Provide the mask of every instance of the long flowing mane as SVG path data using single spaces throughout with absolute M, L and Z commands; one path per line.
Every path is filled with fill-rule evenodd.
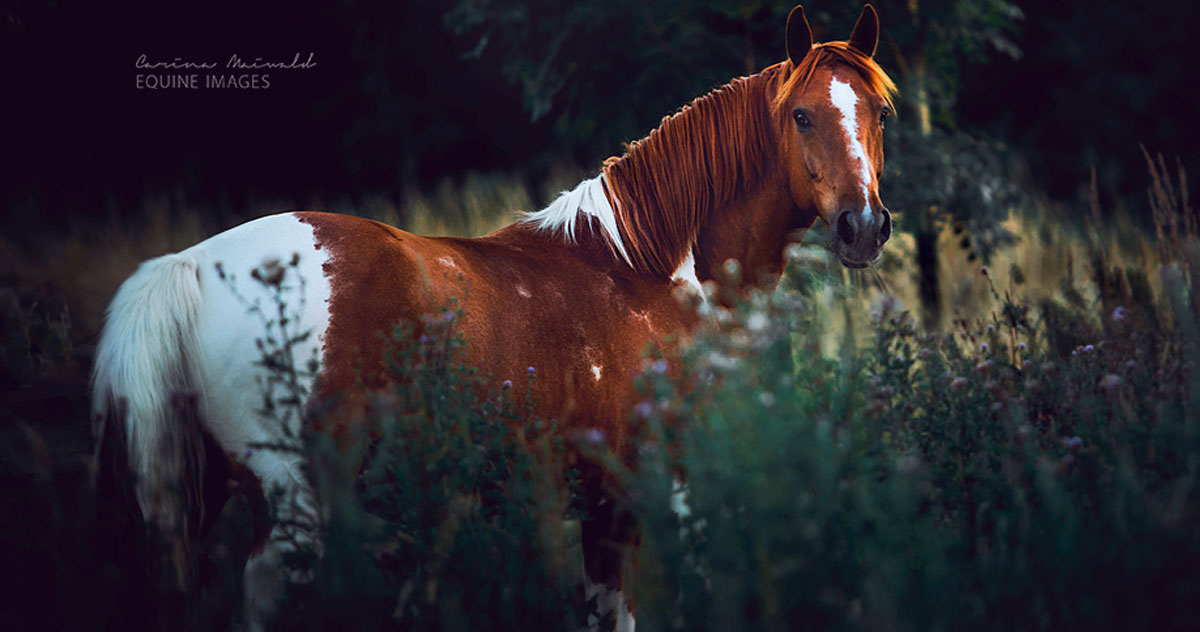
M 776 153 L 776 132 L 770 114 L 770 89 L 779 70 L 778 64 L 758 74 L 738 79 L 697 99 L 661 122 L 660 126 L 643 139 L 630 144 L 625 155 L 608 159 L 604 164 L 604 173 L 615 200 L 617 223 L 631 265 L 638 271 L 670 276 L 684 258 L 712 209 L 742 192 L 746 184 L 760 181 Z
M 777 138 L 789 116 L 779 111 L 793 91 L 805 89 L 816 68 L 823 64 L 844 64 L 858 72 L 872 89 L 891 105 L 897 87 L 875 61 L 841 41 L 815 45 L 798 66 L 786 61 L 771 66 L 754 75 L 739 78 L 700 97 L 664 119 L 647 137 L 629 144 L 625 154 L 605 160 L 602 178 L 587 181 L 542 211 L 527 215 L 526 220 L 542 228 L 562 231 L 572 240 L 580 209 L 597 220 L 613 251 L 639 272 L 669 277 L 685 259 L 712 210 L 743 194 L 749 186 L 760 182 L 770 167 L 777 164 Z

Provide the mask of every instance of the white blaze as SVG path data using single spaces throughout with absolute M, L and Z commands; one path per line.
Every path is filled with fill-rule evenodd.
M 830 97 L 832 104 L 841 112 L 841 125 L 848 138 L 850 156 L 859 162 L 859 173 L 864 202 L 862 213 L 864 220 L 869 220 L 872 213 L 870 205 L 869 186 L 872 182 L 872 171 L 864 148 L 859 138 L 856 107 L 858 102 L 857 94 L 849 84 L 834 77 L 830 85 Z

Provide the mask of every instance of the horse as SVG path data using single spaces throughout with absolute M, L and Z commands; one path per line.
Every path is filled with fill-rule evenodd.
M 786 18 L 786 59 L 694 99 L 556 201 L 485 237 L 428 238 L 355 216 L 299 211 L 261 217 L 178 252 L 146 261 L 119 287 L 107 312 L 92 375 L 93 417 L 97 434 L 119 434 L 138 506 L 148 526 L 163 533 L 202 523 L 200 537 L 229 498 L 228 485 L 200 480 L 203 470 L 234 475 L 260 512 L 279 518 L 255 532 L 253 550 L 245 565 L 242 616 L 250 629 L 268 625 L 288 586 L 310 580 L 311 573 L 284 570 L 283 557 L 303 546 L 321 553 L 322 510 L 302 452 L 251 449 L 314 431 L 349 437 L 369 404 L 368 392 L 385 381 L 379 332 L 438 311 L 452 299 L 459 301 L 461 330 L 467 341 L 464 361 L 497 383 L 511 381 L 516 398 L 530 398 L 538 418 L 558 418 L 564 431 L 601 430 L 608 448 L 632 464 L 631 412 L 639 397 L 633 381 L 646 348 L 687 333 L 698 321 L 694 302 L 680 301 L 677 294 L 717 278 L 728 259 L 740 262 L 743 289 L 781 276 L 787 248 L 819 219 L 830 227 L 831 249 L 847 268 L 863 268 L 877 260 L 892 231 L 892 219 L 879 194 L 884 124 L 897 88 L 873 58 L 880 28 L 875 10 L 866 5 L 847 40 L 816 44 L 800 5 Z M 316 420 L 289 419 L 284 425 L 262 418 L 262 357 L 254 342 L 263 336 L 262 320 L 247 307 L 267 300 L 289 265 L 306 283 L 294 319 L 312 335 L 297 337 L 289 353 L 314 360 L 313 371 L 297 371 L 296 385 L 309 402 L 338 402 Z M 619 630 L 633 630 L 633 606 L 626 597 L 620 569 L 637 535 L 598 468 L 584 473 L 592 518 L 581 526 L 586 589 Z M 192 554 L 185 542 L 170 549 L 180 583 L 185 585 Z M 189 435 L 176 401 L 182 392 L 194 394 L 191 408 L 200 436 Z M 520 380 L 534 366 L 538 380 Z

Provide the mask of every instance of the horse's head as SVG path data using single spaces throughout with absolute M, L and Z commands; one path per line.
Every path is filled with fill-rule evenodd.
M 777 121 L 782 127 L 780 154 L 785 168 L 791 199 L 802 212 L 818 214 L 829 226 L 835 252 L 846 267 L 863 268 L 877 260 L 892 231 L 892 218 L 879 196 L 879 177 L 884 161 L 882 137 L 885 118 L 889 117 L 895 85 L 872 59 L 878 40 L 879 25 L 876 11 L 867 4 L 847 41 L 813 45 L 810 27 L 799 5 L 788 16 L 786 39 L 788 56 L 773 104 Z

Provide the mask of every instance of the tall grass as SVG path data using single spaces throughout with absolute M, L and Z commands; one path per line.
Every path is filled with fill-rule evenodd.
M 532 419 L 455 358 L 463 345 L 452 309 L 423 321 L 420 335 L 398 328 L 390 361 L 395 383 L 378 394 L 374 416 L 362 421 L 379 439 L 363 474 L 317 440 L 314 476 L 333 511 L 327 555 L 300 611 L 286 613 L 288 626 L 323 627 L 354 613 L 355 626 L 455 630 L 584 627 L 594 604 L 583 602 L 573 533 L 588 511 L 572 502 L 572 460 L 589 459 L 623 482 L 641 530 L 642 546 L 629 573 L 640 625 L 653 629 L 1185 629 L 1200 624 L 1200 503 L 1194 490 L 1200 463 L 1200 425 L 1190 412 L 1200 396 L 1195 264 L 1198 240 L 1183 184 L 1155 170 L 1150 203 L 1163 239 L 1131 250 L 1096 225 L 1083 228 L 1050 293 L 1051 273 L 1027 277 L 1014 257 L 1006 274 L 977 267 L 970 282 L 986 293 L 985 309 L 957 316 L 950 332 L 921 332 L 885 280 L 865 294 L 811 247 L 797 249 L 787 281 L 776 292 L 754 292 L 730 309 L 710 304 L 672 372 L 650 361 L 639 381 L 645 399 L 632 413 L 640 447 L 637 467 L 628 470 L 598 444 L 574 444 L 551 425 Z M 674 501 L 678 473 L 685 473 L 686 508 Z
M 284 615 L 289 626 L 317 628 L 340 624 L 427 629 L 581 629 L 594 606 L 582 600 L 577 529 L 589 516 L 573 500 L 571 459 L 592 458 L 626 483 L 645 544 L 631 573 L 640 626 L 651 629 L 903 629 L 1194 628 L 1200 625 L 1200 509 L 1195 484 L 1200 461 L 1198 342 L 1200 238 L 1183 171 L 1147 155 L 1152 182 L 1143 226 L 1096 211 L 1091 221 L 1072 227 L 1044 208 L 1009 220 L 1019 242 L 981 267 L 953 249 L 954 234 L 942 235 L 944 293 L 957 308 L 944 333 L 917 330 L 909 244 L 898 238 L 880 269 L 868 274 L 843 271 L 820 247 L 821 229 L 794 251 L 780 290 L 752 295 L 732 309 L 710 308 L 671 380 L 654 364 L 640 379 L 646 401 L 633 413 L 642 432 L 639 468 L 625 471 L 597 448 L 572 445 L 550 421 L 536 422 L 454 359 L 461 344 L 453 309 L 425 324 L 425 339 L 398 330 L 390 356 L 397 383 L 377 395 L 375 417 L 362 421 L 380 440 L 362 475 L 315 439 L 313 474 L 333 511 L 318 579 Z M 42 497 L 55 506 L 30 514 L 59 544 L 12 536 L 30 546 L 20 560 L 54 559 L 51 582 L 66 586 L 106 570 L 101 563 L 82 564 L 73 572 L 67 551 L 86 556 L 91 549 L 55 505 L 74 502 L 75 494 L 47 493 L 62 478 L 64 453 L 81 464 L 90 450 L 84 439 L 54 432 L 53 425 L 87 428 L 82 376 L 104 302 L 140 259 L 185 247 L 219 228 L 179 201 L 162 197 L 141 220 L 78 225 L 29 247 L 0 240 L 0 258 L 6 266 L 5 377 L 15 384 L 43 383 L 52 375 L 74 376 L 76 395 L 10 408 L 10 444 L 33 447 L 3 458 L 5 480 L 36 481 L 8 499 L 16 511 Z M 478 177 L 403 201 L 367 200 L 358 211 L 426 233 L 481 235 L 511 220 L 513 212 L 574 183 L 577 173 L 536 194 L 517 176 Z M 246 543 L 209 547 L 234 583 Z M 74 593 L 71 610 L 46 616 L 61 625 L 89 611 L 86 597 Z M 672 511 L 673 478 L 686 471 L 687 512 Z M 209 595 L 204 608 L 236 608 Z M 17 624 L 41 620 L 40 614 L 12 617 Z M 111 605 L 90 610 L 116 616 Z
M 193 205 L 178 192 L 148 192 L 138 208 L 81 209 L 77 219 L 54 234 L 23 235 L 15 231 L 0 237 L 0 287 L 12 287 L 62 297 L 74 321 L 73 334 L 78 339 L 88 339 L 98 332 L 104 309 L 119 284 L 148 258 L 185 249 L 216 233 L 254 218 L 298 208 L 357 214 L 424 235 L 471 236 L 485 235 L 515 220 L 519 212 L 535 210 L 533 200 L 552 200 L 561 190 L 573 187 L 586 174 L 576 169 L 565 167 L 553 171 L 544 182 L 535 186 L 519 174 L 469 174 L 458 180 L 445 179 L 429 192 L 410 191 L 397 200 L 383 195 L 367 195 L 357 199 L 262 199 L 253 197 L 227 206 Z

